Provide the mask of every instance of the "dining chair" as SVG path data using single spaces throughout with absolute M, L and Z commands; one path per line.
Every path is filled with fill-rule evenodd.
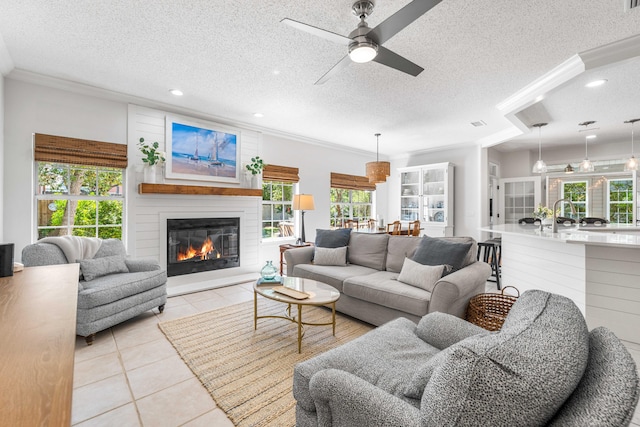
M 401 233 L 401 225 L 400 221 L 394 221 L 393 223 L 387 224 L 387 233 L 391 234 L 392 235 L 400 235 Z
M 359 224 L 357 220 L 350 220 L 352 219 L 345 221 L 345 228 L 352 228 L 357 230 L 359 226 Z
M 419 236 L 420 232 L 420 223 L 419 219 L 414 221 L 410 222 L 408 226 L 408 235 L 411 236 Z

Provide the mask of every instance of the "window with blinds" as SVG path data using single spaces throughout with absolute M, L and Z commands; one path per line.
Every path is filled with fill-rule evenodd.
M 266 164 L 263 170 L 263 191 L 262 214 L 262 239 L 294 237 L 294 217 L 292 208 L 295 185 L 299 180 L 299 169 L 291 167 Z
M 331 173 L 330 208 L 330 225 L 333 227 L 344 227 L 348 221 L 356 221 L 364 227 L 368 227 L 368 221 L 373 217 L 373 192 L 375 189 L 375 184 L 369 183 L 368 177 L 334 173 Z
M 40 134 L 34 134 L 34 156 L 37 171 L 35 195 L 37 208 L 36 224 L 38 237 L 66 235 L 122 239 L 122 234 L 125 200 L 123 180 L 127 161 L 127 145 Z

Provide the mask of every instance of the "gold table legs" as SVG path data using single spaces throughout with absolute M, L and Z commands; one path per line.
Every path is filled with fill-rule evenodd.
M 291 303 L 287 303 L 286 315 L 282 316 L 268 315 L 270 316 L 258 316 L 257 292 L 254 291 L 254 330 L 257 330 L 257 323 L 258 319 L 269 318 L 275 318 L 284 319 L 297 324 L 297 331 L 298 335 L 297 339 L 298 347 L 298 353 L 301 353 L 302 338 L 304 335 L 304 326 L 325 326 L 332 325 L 333 336 L 335 336 L 336 322 L 336 317 L 335 302 L 330 303 L 332 312 L 331 322 L 323 323 L 312 323 L 304 322 L 302 318 L 302 306 L 318 306 L 320 305 L 306 304 L 295 304 L 297 307 L 297 313 L 295 316 L 291 315 Z M 322 306 L 330 304 L 322 304 Z

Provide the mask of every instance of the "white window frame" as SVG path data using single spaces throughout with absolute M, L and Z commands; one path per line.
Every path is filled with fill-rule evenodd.
M 109 227 L 120 227 L 121 231 L 121 235 L 120 239 L 124 242 L 126 238 L 125 234 L 126 210 L 127 203 L 126 198 L 126 169 L 115 168 L 111 167 L 91 166 L 68 163 L 52 162 L 40 162 L 36 161 L 34 171 L 34 211 L 34 240 L 38 240 L 40 235 L 39 229 L 48 229 L 52 228 L 63 229 L 67 229 L 68 235 L 72 235 L 73 228 L 84 228 L 86 229 L 95 228 L 96 232 L 93 237 L 99 237 L 99 229 Z M 96 179 L 100 171 L 115 169 L 120 169 L 122 176 L 122 183 L 119 187 L 118 196 L 79 195 L 61 194 L 48 194 L 41 192 L 41 186 L 39 180 L 39 166 L 41 163 L 59 165 L 67 168 L 67 174 L 73 168 L 94 169 L 96 172 Z M 96 202 L 96 224 L 90 225 L 45 226 L 38 225 L 38 200 L 92 201 Z M 98 212 L 99 202 L 104 201 L 115 201 L 115 199 L 122 202 L 122 219 L 121 224 L 98 224 L 99 220 Z
M 561 194 L 561 199 L 567 198 L 565 194 L 565 185 L 570 184 L 574 184 L 585 183 L 585 202 L 571 202 L 575 205 L 584 205 L 585 209 L 584 212 L 584 216 L 587 217 L 589 216 L 589 180 L 572 180 L 570 181 L 562 181 Z M 560 216 L 567 216 L 564 212 L 571 212 L 571 209 L 567 207 L 568 205 L 564 203 L 561 203 Z M 581 218 L 578 213 L 578 217 L 573 219 L 577 221 Z
M 348 191 L 349 198 L 349 202 L 340 202 L 336 203 L 330 201 L 330 213 L 335 205 L 349 205 L 349 216 L 341 217 L 343 218 L 342 222 L 349 220 L 359 219 L 357 221 L 367 220 L 371 218 L 375 218 L 375 196 L 376 192 L 373 190 L 363 190 L 343 189 L 339 189 L 341 190 Z M 353 213 L 355 206 L 365 206 L 370 205 L 370 211 L 371 215 L 367 218 L 354 218 Z M 370 193 L 370 202 L 368 203 L 353 202 L 353 191 L 364 191 Z M 330 217 L 330 223 L 332 223 L 332 227 L 340 227 L 344 224 L 337 224 L 337 218 Z M 338 189 L 340 188 L 331 187 L 330 191 L 334 189 Z M 331 193 L 330 198 L 331 200 Z
M 631 206 L 631 210 L 630 214 L 629 222 L 623 223 L 616 223 L 617 224 L 634 224 L 633 210 L 634 202 L 633 198 L 635 193 L 633 187 L 633 178 L 631 177 L 628 178 L 611 179 L 607 181 L 607 218 L 611 223 L 615 223 L 611 219 L 611 190 L 610 183 L 618 181 L 628 181 L 631 185 L 631 190 L 630 190 L 632 198 L 631 200 L 626 202 L 616 201 L 613 203 L 618 204 L 627 204 Z
M 263 186 L 268 183 L 272 185 L 274 183 L 282 185 L 292 185 L 291 200 L 289 201 L 284 201 L 262 200 L 261 204 L 260 219 L 260 230 L 262 235 L 263 226 L 266 221 L 262 219 L 262 215 L 265 204 L 271 206 L 278 204 L 290 205 L 292 214 L 291 215 L 291 221 L 293 224 L 293 234 L 290 236 L 264 237 L 260 236 L 263 242 L 274 242 L 295 239 L 295 232 L 298 228 L 298 216 L 293 210 L 293 196 L 298 193 L 298 183 L 292 183 L 273 180 L 263 180 Z

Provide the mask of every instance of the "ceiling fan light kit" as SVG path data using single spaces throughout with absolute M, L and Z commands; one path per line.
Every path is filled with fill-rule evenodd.
M 287 18 L 283 18 L 281 22 L 300 30 L 336 43 L 348 47 L 348 55 L 344 56 L 336 65 L 315 82 L 316 85 L 322 84 L 331 78 L 351 62 L 362 63 L 373 61 L 413 76 L 420 74 L 425 69 L 382 46 L 387 41 L 439 3 L 442 0 L 413 0 L 391 16 L 372 29 L 367 24 L 365 20 L 373 11 L 374 3 L 369 0 L 359 0 L 352 4 L 352 11 L 360 20 L 358 26 L 347 37 L 342 35 Z
M 366 175 L 368 178 L 370 183 L 377 184 L 386 182 L 386 178 L 390 176 L 390 162 L 384 161 L 379 161 L 378 154 L 379 156 L 378 146 L 379 148 L 379 139 L 380 133 L 376 133 L 376 161 L 366 163 Z
M 542 160 L 541 155 L 541 128 L 547 125 L 549 123 L 536 123 L 531 126 L 538 128 L 539 150 L 539 159 L 534 165 L 532 169 L 532 173 L 547 173 L 547 167 L 546 163 Z

